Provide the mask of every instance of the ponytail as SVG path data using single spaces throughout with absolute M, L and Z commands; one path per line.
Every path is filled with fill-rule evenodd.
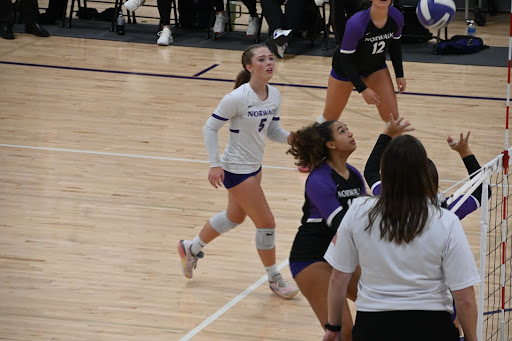
M 251 73 L 244 68 L 243 70 L 239 72 L 235 81 L 235 84 L 234 89 L 235 89 L 244 84 L 249 82 L 251 77 Z

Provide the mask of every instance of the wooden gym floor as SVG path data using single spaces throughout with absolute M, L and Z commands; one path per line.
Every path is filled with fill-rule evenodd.
M 179 240 L 193 238 L 208 218 L 226 207 L 226 189 L 213 189 L 206 180 L 208 168 L 201 128 L 223 96 L 231 90 L 240 65 L 240 51 L 215 50 L 54 37 L 44 39 L 19 33 L 14 41 L 0 40 L 0 340 L 106 340 L 319 340 L 324 333 L 303 295 L 286 302 L 269 292 L 254 245 L 254 229 L 250 220 L 208 245 L 191 281 L 181 275 L 176 247 Z M 498 155 L 504 148 L 507 68 L 413 63 L 404 63 L 408 92 L 399 96 L 400 114 L 411 121 L 439 170 L 444 190 L 467 175 L 460 158 L 446 146 L 445 136 L 471 131 L 470 145 L 482 165 Z M 312 123 L 322 111 L 331 59 L 323 57 L 290 56 L 278 61 L 273 81 L 282 94 L 282 125 L 290 131 Z M 284 145 L 267 142 L 262 183 L 277 223 L 277 256 L 286 278 L 291 279 L 286 259 L 300 220 L 305 174 L 298 173 Z M 365 104 L 361 96 L 354 92 L 341 118 L 353 132 L 359 147 L 349 161 L 361 171 L 383 124 L 374 108 Z M 477 28 L 492 46 L 508 46 L 508 20 L 493 24 L 490 17 L 488 27 Z M 478 212 L 462 221 L 477 258 L 479 245 L 479 216 Z M 221 146 L 225 146 L 227 128 L 221 130 Z

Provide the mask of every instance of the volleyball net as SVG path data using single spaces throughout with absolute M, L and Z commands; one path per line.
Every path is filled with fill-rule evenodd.
M 512 230 L 508 225 L 510 218 L 508 207 L 509 201 L 512 200 L 510 186 L 511 180 L 509 172 L 511 147 L 482 167 L 478 172 L 460 182 L 461 186 L 453 194 L 450 199 L 454 200 L 463 196 L 451 209 L 454 213 L 460 206 L 478 186 L 482 185 L 480 232 L 480 249 L 479 256 L 481 283 L 478 288 L 478 341 L 512 341 Z M 486 196 L 490 188 L 491 194 Z

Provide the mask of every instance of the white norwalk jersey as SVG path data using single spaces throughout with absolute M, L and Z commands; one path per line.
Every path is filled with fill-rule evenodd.
M 288 133 L 282 129 L 279 122 L 281 98 L 279 91 L 274 87 L 267 85 L 268 97 L 263 102 L 252 89 L 249 83 L 245 83 L 225 96 L 206 123 L 203 130 L 211 168 L 221 166 L 227 171 L 238 174 L 247 174 L 257 171 L 261 166 L 264 153 L 265 141 L 267 136 L 274 141 L 285 143 L 287 139 Z M 228 143 L 221 159 L 218 155 L 218 140 L 217 132 L 229 119 L 230 125 L 230 133 Z

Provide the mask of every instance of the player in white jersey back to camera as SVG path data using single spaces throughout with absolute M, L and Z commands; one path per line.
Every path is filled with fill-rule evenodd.
M 265 143 L 267 137 L 276 142 L 289 143 L 290 134 L 280 126 L 280 113 L 281 97 L 279 91 L 268 84 L 273 75 L 275 66 L 274 57 L 268 48 L 262 45 L 254 45 L 245 50 L 242 55 L 242 70 L 237 77 L 234 90 L 225 96 L 206 123 L 203 130 L 210 166 L 208 180 L 215 189 L 223 185 L 228 191 L 228 206 L 226 210 L 210 218 L 196 237 L 192 240 L 181 240 L 178 244 L 178 249 L 181 259 L 181 265 L 184 276 L 191 279 L 198 260 L 204 256 L 202 249 L 217 237 L 242 223 L 248 215 L 256 227 L 256 248 L 267 273 L 270 289 L 282 298 L 289 299 L 298 294 L 298 289 L 282 278 L 276 263 L 275 236 L 275 221 L 261 186 L 262 172 L 262 165 Z M 229 140 L 222 156 L 219 158 L 218 145 L 218 132 L 229 120 Z
M 353 333 L 353 341 L 377 340 L 418 341 L 459 341 L 459 331 L 452 322 L 453 300 L 457 309 L 458 317 L 467 341 L 476 341 L 477 309 L 473 285 L 481 282 L 473 254 L 459 219 L 456 215 L 438 205 L 437 187 L 430 173 L 427 153 L 419 140 L 409 135 L 393 138 L 383 153 L 381 164 L 382 190 L 379 197 L 363 197 L 354 199 L 324 256 L 326 260 L 333 268 L 328 291 L 328 324 L 340 323 L 343 313 L 342 307 L 352 275 L 359 264 L 361 271 L 356 302 L 357 313 Z M 323 341 L 340 340 L 338 331 L 326 330 Z

